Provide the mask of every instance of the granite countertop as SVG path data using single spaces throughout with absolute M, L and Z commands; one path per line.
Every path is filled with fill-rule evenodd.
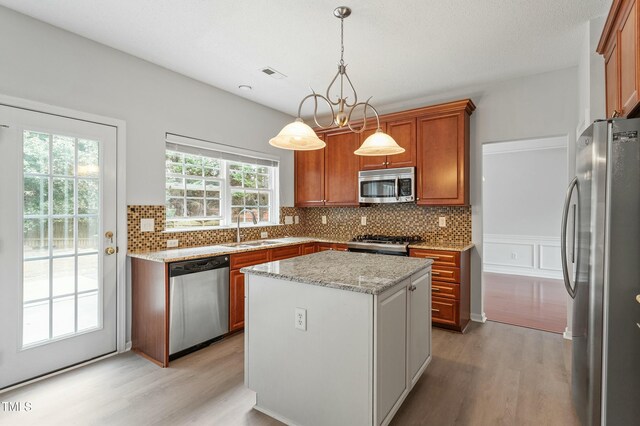
M 376 295 L 381 293 L 417 272 L 428 267 L 434 262 L 430 259 L 426 259 L 397 256 L 383 256 L 375 254 L 333 251 L 326 251 L 279 261 L 270 262 L 240 269 L 244 273 L 282 279 L 295 282 L 363 293 Z
M 256 241 L 248 241 L 240 243 L 231 242 L 208 246 L 171 249 L 158 251 L 142 252 L 129 252 L 127 256 L 135 258 L 164 263 L 205 258 L 211 256 L 224 255 L 293 245 L 318 242 L 344 244 L 350 240 L 331 239 L 322 237 L 306 236 L 304 237 L 291 237 L 267 239 L 266 241 L 274 242 L 271 244 L 256 246 L 246 246 Z M 460 251 L 464 251 L 474 247 L 473 243 L 466 244 L 446 243 L 431 243 L 425 242 L 423 243 L 410 244 L 410 248 L 439 250 Z

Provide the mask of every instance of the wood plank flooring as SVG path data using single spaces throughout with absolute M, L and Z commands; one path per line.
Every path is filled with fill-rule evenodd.
M 243 385 L 243 335 L 239 334 L 173 362 L 170 369 L 163 369 L 132 353 L 127 353 L 33 384 L 0 395 L 0 401 L 27 401 L 32 403 L 31 412 L 11 413 L 0 411 L 0 424 L 21 425 L 174 425 L 275 425 L 280 423 L 252 409 L 256 396 Z M 492 322 L 484 324 L 472 323 L 464 335 L 437 329 L 433 331 L 433 361 L 397 414 L 392 425 L 578 425 L 570 400 L 569 342 L 555 334 Z
M 567 295 L 562 280 L 491 273 L 484 272 L 483 276 L 484 294 L 484 308 L 486 316 L 490 320 L 557 333 L 563 333 L 566 327 L 567 307 Z

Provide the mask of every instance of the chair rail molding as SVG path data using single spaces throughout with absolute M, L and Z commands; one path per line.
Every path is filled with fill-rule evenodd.
M 485 234 L 483 241 L 483 271 L 488 272 L 558 279 L 562 279 L 562 275 L 560 255 L 560 238 L 553 236 L 505 235 L 497 234 Z

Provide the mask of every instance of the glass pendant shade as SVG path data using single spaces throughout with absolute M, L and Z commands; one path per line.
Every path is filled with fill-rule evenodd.
M 301 118 L 297 118 L 295 121 L 287 125 L 281 130 L 277 136 L 269 140 L 269 144 L 275 147 L 290 150 L 298 150 L 302 151 L 322 149 L 326 146 L 325 142 L 318 138 L 318 137 L 312 128 L 304 123 Z
M 354 153 L 361 156 L 385 156 L 399 154 L 405 152 L 405 149 L 399 146 L 393 138 L 378 128 L 376 132 L 369 136 L 363 143 Z

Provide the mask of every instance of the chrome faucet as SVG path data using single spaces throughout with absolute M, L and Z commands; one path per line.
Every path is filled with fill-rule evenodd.
M 241 243 L 240 224 L 240 215 L 246 211 L 250 213 L 251 213 L 254 226 L 255 224 L 256 226 L 258 222 L 255 213 L 251 210 L 244 208 L 238 213 L 236 218 L 237 220 L 237 243 Z

